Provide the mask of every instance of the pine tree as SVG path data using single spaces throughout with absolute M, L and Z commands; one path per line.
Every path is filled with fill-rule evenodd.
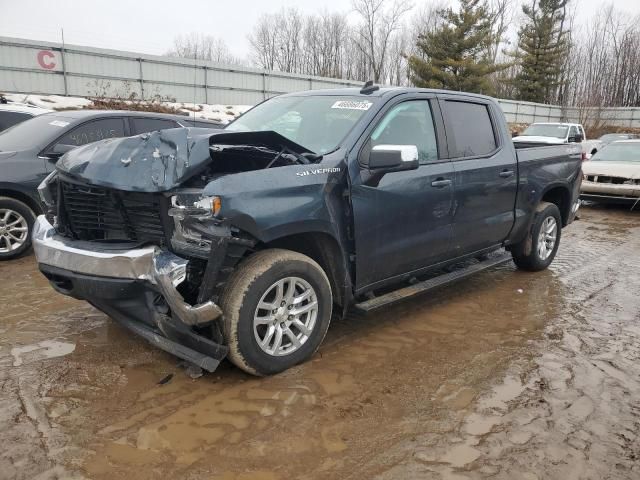
M 454 11 L 452 7 L 437 12 L 443 22 L 441 26 L 433 32 L 418 36 L 417 46 L 422 54 L 421 56 L 412 55 L 408 58 L 411 80 L 417 87 L 438 88 L 488 94 L 494 94 L 489 75 L 506 67 L 502 64 L 494 64 L 487 56 L 487 52 L 494 39 L 486 2 L 485 0 L 460 0 L 459 11 Z
M 569 32 L 565 23 L 568 0 L 532 0 L 532 5 L 523 5 L 523 11 L 527 18 L 519 33 L 519 43 L 516 57 L 522 68 L 513 81 L 517 91 L 517 99 L 527 101 L 545 103 L 554 103 L 562 83 L 561 76 L 563 67 L 569 48 Z

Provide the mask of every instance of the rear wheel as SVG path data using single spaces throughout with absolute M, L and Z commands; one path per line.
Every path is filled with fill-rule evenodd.
M 511 251 L 515 264 L 521 269 L 531 271 L 538 271 L 546 269 L 554 259 L 560 244 L 561 230 L 562 221 L 559 209 L 555 204 L 545 202 L 541 202 L 537 209 L 529 232 L 526 238 L 519 244 L 513 246 Z
M 278 373 L 306 360 L 314 354 L 323 340 L 330 322 L 332 306 L 332 296 L 329 282 L 325 273 L 317 263 L 307 256 L 289 250 L 271 249 L 256 253 L 243 263 L 232 275 L 227 283 L 221 299 L 224 335 L 229 347 L 229 359 L 237 366 L 253 375 L 266 375 Z
M 0 260 L 7 260 L 15 258 L 23 254 L 30 249 L 31 245 L 30 233 L 35 221 L 35 213 L 25 204 L 17 200 L 7 197 L 0 197 Z

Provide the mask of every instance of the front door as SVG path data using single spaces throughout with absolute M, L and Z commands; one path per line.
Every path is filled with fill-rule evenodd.
M 452 235 L 453 177 L 452 165 L 439 148 L 444 138 L 440 112 L 436 102 L 427 98 L 398 101 L 387 107 L 386 111 L 370 129 L 359 153 L 359 162 L 353 162 L 351 195 L 355 227 L 356 265 L 356 286 L 359 290 L 445 260 L 450 256 Z M 362 155 L 377 145 L 416 145 L 419 153 L 419 166 L 417 170 L 387 173 L 380 178 L 372 175 L 362 163 Z

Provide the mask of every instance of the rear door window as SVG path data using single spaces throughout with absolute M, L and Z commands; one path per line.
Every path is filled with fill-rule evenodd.
M 181 126 L 175 121 L 167 119 L 143 118 L 131 118 L 130 120 L 132 127 L 132 134 L 136 135 L 159 130 L 177 128 Z
M 17 112 L 1 111 L 0 114 L 0 131 L 4 130 L 12 126 L 22 122 L 28 119 L 32 118 L 32 116 L 26 113 Z
M 106 119 L 95 120 L 87 122 L 75 128 L 60 138 L 56 143 L 65 145 L 78 146 L 84 145 L 93 142 L 110 138 L 124 137 L 124 122 L 122 118 L 104 118 Z
M 453 158 L 460 158 L 486 155 L 496 150 L 497 146 L 496 137 L 487 104 L 445 100 L 444 107 L 448 130 L 451 130 L 455 139 L 455 145 L 450 145 L 450 151 Z

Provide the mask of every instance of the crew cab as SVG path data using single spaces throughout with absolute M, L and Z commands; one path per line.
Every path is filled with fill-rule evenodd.
M 586 134 L 584 128 L 581 124 L 567 123 L 533 123 L 528 127 L 519 135 L 512 140 L 517 144 L 528 145 L 535 145 L 548 144 L 546 145 L 577 143 L 581 145 L 583 154 L 583 159 L 588 159 L 598 151 L 603 145 L 601 141 L 597 140 L 587 140 Z
M 275 374 L 310 358 L 321 344 L 333 315 L 344 315 L 350 308 L 365 312 L 511 259 L 523 270 L 539 271 L 551 264 L 560 244 L 561 231 L 576 217 L 581 178 L 581 153 L 578 145 L 515 149 L 498 102 L 488 97 L 456 92 L 407 88 L 379 88 L 368 83 L 365 88 L 301 92 L 278 96 L 256 106 L 222 130 L 205 134 L 187 129 L 170 129 L 122 139 L 108 139 L 66 153 L 39 188 L 47 211 L 34 226 L 34 248 L 40 269 L 58 292 L 87 301 L 155 345 L 212 372 L 224 357 L 253 375 Z

